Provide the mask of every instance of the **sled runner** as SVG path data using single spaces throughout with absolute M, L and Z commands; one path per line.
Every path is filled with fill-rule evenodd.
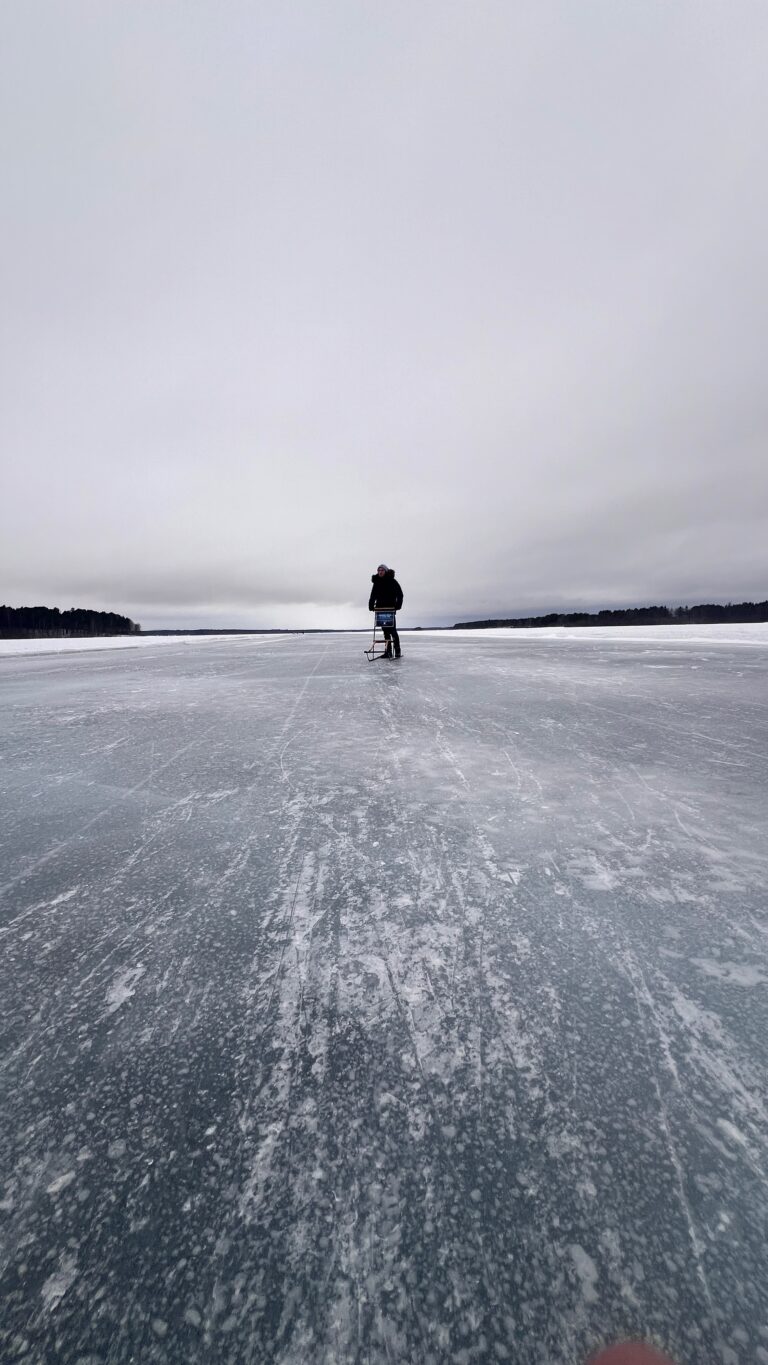
M 396 626 L 396 612 L 392 610 L 375 610 L 374 617 L 373 638 L 370 647 L 364 651 L 369 661 L 381 658 L 387 657 L 386 648 L 387 643 L 383 633 L 383 627 L 391 628 Z

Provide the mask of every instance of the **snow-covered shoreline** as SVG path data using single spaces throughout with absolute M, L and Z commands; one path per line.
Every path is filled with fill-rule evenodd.
M 687 625 L 564 627 L 528 627 L 524 628 L 496 627 L 442 631 L 424 631 L 418 633 L 449 638 L 515 640 L 529 643 L 540 640 L 586 642 L 599 641 L 664 644 L 749 645 L 768 646 L 768 622 L 751 623 Z
M 72 653 L 99 650 L 144 648 L 151 645 L 190 644 L 231 641 L 249 641 L 263 644 L 293 638 L 291 634 L 269 635 L 245 634 L 222 634 L 202 635 L 189 634 L 185 635 L 137 635 L 73 638 L 69 637 L 0 640 L 0 656 L 31 655 L 51 653 Z
M 531 642 L 535 641 L 610 642 L 689 645 L 739 645 L 768 647 L 768 622 L 734 624 L 577 627 L 532 627 L 524 628 L 496 627 L 473 629 L 422 629 L 417 632 L 404 628 L 405 633 L 433 638 Z M 0 640 L 0 656 L 30 655 L 116 649 L 131 649 L 174 644 L 195 645 L 228 641 L 266 644 L 288 639 L 303 632 L 281 634 L 141 635 L 75 638 L 56 638 Z

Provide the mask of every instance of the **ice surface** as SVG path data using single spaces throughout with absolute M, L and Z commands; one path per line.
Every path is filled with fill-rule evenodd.
M 687 1365 L 768 1359 L 768 1182 L 767 1009 L 768 632 L 762 628 L 698 628 L 570 639 L 530 632 L 404 635 L 404 660 L 367 664 L 358 636 L 167 640 L 129 650 L 0 658 L 2 782 L 0 937 L 4 968 L 0 996 L 0 1357 L 3 1361 L 204 1362 L 578 1362 L 601 1341 L 647 1334 Z

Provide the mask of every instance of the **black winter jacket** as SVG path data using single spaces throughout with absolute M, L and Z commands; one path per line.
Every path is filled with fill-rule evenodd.
M 393 569 L 388 569 L 381 579 L 377 573 L 372 575 L 372 588 L 369 600 L 369 610 L 377 609 L 382 610 L 399 610 L 403 603 L 403 591 L 396 579 Z

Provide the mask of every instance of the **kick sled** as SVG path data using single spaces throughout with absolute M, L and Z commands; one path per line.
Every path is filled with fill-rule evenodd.
M 387 641 L 383 632 L 383 627 L 392 628 L 396 626 L 396 612 L 392 610 L 375 610 L 374 615 L 374 622 L 372 644 L 364 651 L 369 661 L 387 657 Z

